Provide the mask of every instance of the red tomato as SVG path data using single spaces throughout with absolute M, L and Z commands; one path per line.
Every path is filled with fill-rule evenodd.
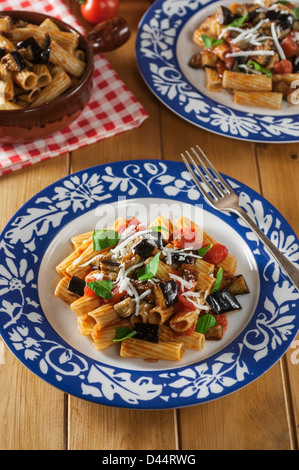
M 282 59 L 279 63 L 278 61 L 274 66 L 274 69 L 277 74 L 285 74 L 292 73 L 293 69 L 293 67 L 292 62 L 286 59 Z
M 84 289 L 84 295 L 87 296 L 94 296 L 96 295 L 92 289 L 86 285 Z
M 119 292 L 119 287 L 117 287 L 112 290 L 112 298 L 110 299 L 104 299 L 103 303 L 109 304 L 113 304 L 113 305 L 121 301 L 123 298 L 127 293 L 126 291 Z
M 281 46 L 287 58 L 289 58 L 296 54 L 297 50 L 297 45 L 290 34 L 289 34 L 282 40 L 281 45 Z
M 228 327 L 228 323 L 226 314 L 222 313 L 223 314 L 213 314 L 217 322 L 217 323 L 221 325 L 224 331 L 226 331 L 227 327 Z
M 179 249 L 188 248 L 198 249 L 202 247 L 202 242 L 198 240 L 197 234 L 195 228 L 192 227 L 183 229 L 179 232 L 174 233 L 172 242 L 175 248 Z
M 216 243 L 211 247 L 203 257 L 203 260 L 207 262 L 207 263 L 214 264 L 216 265 L 220 263 L 225 259 L 228 254 L 228 250 L 225 246 L 218 243 Z
M 81 11 L 82 15 L 88 22 L 96 24 L 107 20 L 117 16 L 119 8 L 119 0 L 77 0 L 81 5 Z
M 217 61 L 216 66 L 217 71 L 220 76 L 223 76 L 223 74 L 226 69 L 225 61 L 224 63 L 222 60 L 218 60 L 220 61 Z
M 178 300 L 174 305 L 174 312 L 177 313 L 185 313 L 189 312 L 194 311 L 195 308 L 193 303 L 189 301 L 188 300 L 185 296 L 179 294 L 178 296 Z

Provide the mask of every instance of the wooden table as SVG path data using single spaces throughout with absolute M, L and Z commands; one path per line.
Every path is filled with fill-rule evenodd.
M 65 394 L 37 377 L 19 362 L 0 340 L 0 387 L 1 391 L 0 410 L 0 448 L 6 450 L 92 450 L 203 450 L 207 449 L 226 450 L 260 449 L 265 450 L 299 450 L 299 370 L 298 357 L 295 353 L 299 343 L 293 342 L 292 346 L 279 362 L 260 378 L 240 391 L 210 403 L 177 410 L 151 411 L 120 409 L 94 404 Z M 129 42 L 119 50 L 109 53 L 107 57 L 120 76 L 147 110 L 150 117 L 138 128 L 70 153 L 54 158 L 2 177 L 0 181 L 1 209 L 1 230 L 13 215 L 28 199 L 51 183 L 69 174 L 90 166 L 115 161 L 150 158 L 179 160 L 179 153 L 192 145 L 201 144 L 213 160 L 218 169 L 255 189 L 273 204 L 283 215 L 298 234 L 299 192 L 299 144 L 255 144 L 233 140 L 206 132 L 184 121 L 163 106 L 149 91 L 139 74 L 135 61 L 134 48 L 137 24 L 150 4 L 150 0 L 121 0 L 121 15 L 126 18 L 132 30 L 132 36 Z M 70 4 L 79 18 L 78 7 L 74 0 Z

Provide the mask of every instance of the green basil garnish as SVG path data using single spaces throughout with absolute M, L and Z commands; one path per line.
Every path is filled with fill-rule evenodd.
M 198 250 L 198 255 L 202 257 L 207 253 L 212 246 L 212 244 L 209 245 L 204 247 L 203 247 Z
M 116 231 L 108 229 L 104 229 L 102 230 L 95 230 L 93 233 L 93 247 L 94 251 L 99 251 L 106 248 L 113 246 L 117 244 L 119 240 L 119 235 Z
M 151 229 L 149 230 L 157 232 L 166 231 L 169 233 L 170 233 L 168 229 L 162 226 L 153 226 L 149 228 Z
M 95 280 L 97 281 L 92 281 L 87 283 L 87 286 L 97 295 L 105 299 L 109 299 L 112 298 L 112 292 L 113 284 L 112 280 Z
M 219 268 L 216 276 L 216 280 L 214 285 L 213 292 L 217 292 L 219 289 L 220 288 L 223 277 L 223 269 L 221 268 Z
M 218 40 L 208 36 L 204 34 L 201 34 L 201 38 L 203 42 L 206 49 L 213 47 L 224 42 L 223 40 Z
M 244 22 L 245 22 L 248 17 L 248 12 L 246 12 L 245 15 L 236 19 L 231 23 L 225 26 L 226 28 L 229 27 L 238 27 L 242 26 Z
M 116 327 L 115 336 L 113 340 L 114 341 L 121 341 L 129 338 L 137 334 L 137 331 L 133 331 L 128 327 Z
M 209 329 L 217 324 L 215 317 L 211 314 L 208 313 L 204 315 L 200 317 L 199 316 L 196 326 L 196 332 L 200 333 L 205 334 Z
M 152 278 L 156 275 L 157 269 L 158 269 L 160 252 L 153 257 L 151 261 L 143 266 L 137 273 L 137 278 L 141 281 L 145 281 Z
M 299 20 L 299 7 L 296 8 L 291 10 L 293 15 L 295 19 L 295 20 Z
M 248 67 L 249 66 L 252 65 L 256 71 L 259 71 L 265 74 L 269 77 L 272 77 L 272 72 L 267 69 L 266 69 L 256 62 L 252 60 L 251 60 L 247 62 Z

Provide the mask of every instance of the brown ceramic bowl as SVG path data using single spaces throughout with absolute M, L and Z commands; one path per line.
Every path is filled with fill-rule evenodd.
M 62 30 L 79 34 L 79 48 L 84 50 L 86 66 L 85 71 L 78 84 L 70 89 L 63 95 L 49 103 L 35 108 L 18 110 L 0 110 L 0 143 L 21 143 L 30 141 L 48 136 L 66 127 L 78 118 L 91 96 L 92 92 L 92 78 L 94 67 L 93 54 L 101 50 L 93 40 L 89 40 L 89 35 L 84 36 L 67 24 L 55 18 L 50 17 L 59 27 Z M 32 24 L 41 24 L 49 15 L 25 11 L 1 11 L 0 16 L 9 16 L 14 20 L 21 19 Z M 90 38 L 95 39 L 91 34 Z

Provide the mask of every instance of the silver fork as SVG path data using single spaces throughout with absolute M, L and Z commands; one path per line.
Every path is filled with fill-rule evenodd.
M 252 220 L 244 210 L 239 205 L 239 197 L 231 187 L 213 166 L 199 146 L 197 144 L 196 149 L 191 148 L 192 156 L 189 151 L 185 151 L 185 156 L 182 152 L 181 156 L 201 193 L 211 206 L 218 210 L 231 212 L 237 215 L 243 219 L 257 236 L 290 279 L 299 292 L 299 271 L 291 261 L 277 249 L 277 248 Z M 201 177 L 201 182 L 195 172 Z M 209 181 L 205 177 L 208 176 Z M 194 169 L 190 166 L 193 165 Z

